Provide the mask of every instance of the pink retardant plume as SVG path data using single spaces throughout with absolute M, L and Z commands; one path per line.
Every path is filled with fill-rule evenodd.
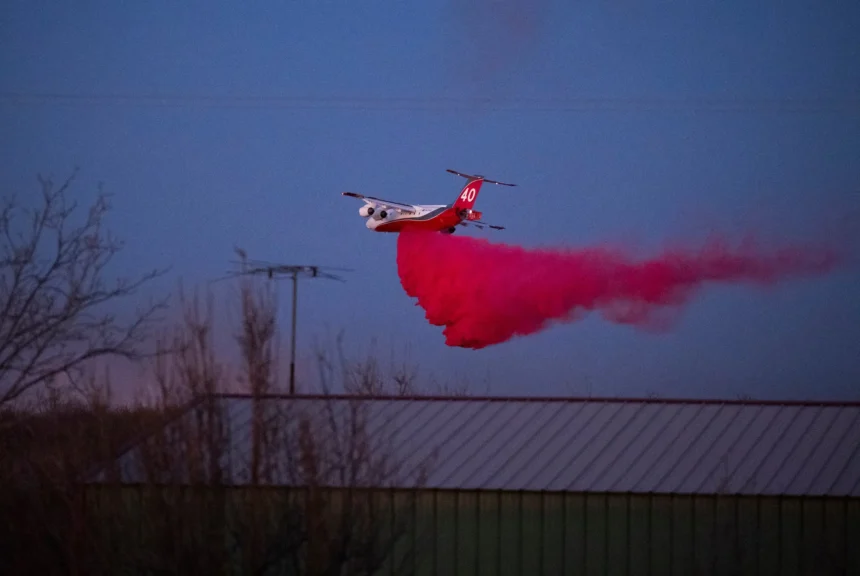
M 711 241 L 698 249 L 671 249 L 648 259 L 636 260 L 620 251 L 607 248 L 559 249 L 529 249 L 468 237 L 429 232 L 408 231 L 399 233 L 397 261 L 399 277 L 404 290 L 425 310 L 427 319 L 432 325 L 443 326 L 447 345 L 476 349 L 504 342 L 516 336 L 534 334 L 557 322 L 573 322 L 589 311 L 599 311 L 609 321 L 649 329 L 666 330 L 671 324 L 666 313 L 679 312 L 705 282 L 773 284 L 787 279 L 820 275 L 830 272 L 838 262 L 836 252 L 795 246 L 768 251 L 759 250 L 749 241 L 732 248 L 722 241 Z

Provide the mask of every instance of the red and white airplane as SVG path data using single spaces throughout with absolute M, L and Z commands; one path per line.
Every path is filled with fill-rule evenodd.
M 480 220 L 481 212 L 472 210 L 483 183 L 487 183 L 506 186 L 516 185 L 490 180 L 478 175 L 468 175 L 448 169 L 447 172 L 466 178 L 468 182 L 461 190 L 457 198 L 452 204 L 440 205 L 405 204 L 372 197 L 352 192 L 343 192 L 342 195 L 360 199 L 365 203 L 358 211 L 361 216 L 367 218 L 366 227 L 377 232 L 398 232 L 408 229 L 435 231 L 451 234 L 455 232 L 457 226 L 473 225 L 480 229 L 486 226 L 500 231 L 505 227 L 488 224 Z

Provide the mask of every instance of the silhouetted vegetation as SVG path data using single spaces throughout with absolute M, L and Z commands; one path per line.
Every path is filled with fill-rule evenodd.
M 253 402 L 247 456 L 240 466 L 223 464 L 231 442 L 222 405 L 205 400 L 230 386 L 227 370 L 212 351 L 212 300 L 181 296 L 185 312 L 181 324 L 158 341 L 161 352 L 153 361 L 158 395 L 128 408 L 111 407 L 99 393 L 80 399 L 59 393 L 42 401 L 39 411 L 7 410 L 4 414 L 2 494 L 3 527 L 0 538 L 12 553 L 0 555 L 0 572 L 12 574 L 203 573 L 371 574 L 390 561 L 406 562 L 413 550 L 401 549 L 411 507 L 407 496 L 397 499 L 397 522 L 391 523 L 392 504 L 364 487 L 399 484 L 407 475 L 381 446 L 370 445 L 363 395 L 393 389 L 414 393 L 412 377 L 397 373 L 391 381 L 378 380 L 369 360 L 353 363 L 318 350 L 321 379 L 326 389 L 352 389 L 356 399 L 344 413 L 328 406 L 316 417 L 295 413 L 287 403 Z M 236 339 L 243 361 L 238 380 L 253 399 L 277 388 L 272 296 L 265 288 L 242 287 L 242 328 Z M 141 475 L 133 485 L 122 484 L 113 459 L 130 441 L 137 441 L 134 461 Z M 82 482 L 95 470 L 104 471 L 103 484 L 89 487 Z M 285 481 L 301 488 L 276 488 Z M 424 475 L 419 474 L 413 485 L 419 486 Z
M 55 191 L 50 181 L 43 181 L 44 207 L 33 215 L 30 236 L 15 240 L 10 201 L 3 220 L 5 245 L 0 340 L 0 377 L 4 386 L 0 401 L 0 537 L 0 574 L 371 574 L 389 562 L 401 568 L 416 551 L 403 537 L 412 508 L 408 495 L 391 499 L 361 488 L 399 484 L 408 476 L 417 488 L 426 474 L 403 470 L 384 446 L 371 444 L 363 396 L 385 393 L 418 394 L 417 371 L 406 364 L 384 372 L 376 358 L 348 361 L 339 343 L 316 347 L 319 386 L 326 392 L 351 392 L 356 399 L 336 415 L 330 405 L 315 416 L 293 412 L 288 404 L 252 400 L 279 390 L 277 299 L 272 283 L 245 277 L 238 286 L 239 329 L 234 336 L 241 362 L 235 375 L 215 351 L 213 322 L 214 298 L 179 290 L 182 319 L 147 341 L 165 299 L 122 324 L 101 307 L 127 300 L 152 273 L 135 282 L 111 284 L 104 278 L 105 265 L 120 245 L 102 230 L 102 219 L 108 207 L 101 195 L 82 228 L 70 229 L 64 222 L 73 213 L 64 196 L 70 181 Z M 125 407 L 111 401 L 111 376 L 95 377 L 93 360 L 112 355 L 149 362 L 153 375 L 152 393 Z M 252 398 L 246 459 L 224 464 L 231 445 L 228 416 L 212 394 L 235 390 L 237 385 Z M 115 457 L 132 444 L 139 477 L 133 485 L 121 482 Z M 98 471 L 101 484 L 89 484 Z

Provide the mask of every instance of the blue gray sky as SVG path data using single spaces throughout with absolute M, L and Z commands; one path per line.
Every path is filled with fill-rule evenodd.
M 359 355 L 373 338 L 384 353 L 404 354 L 441 379 L 470 380 L 473 392 L 512 395 L 580 394 L 784 398 L 857 398 L 860 379 L 860 305 L 857 268 L 847 268 L 825 278 L 787 283 L 769 290 L 720 286 L 704 289 L 670 334 L 653 335 L 593 318 L 479 351 L 447 348 L 440 329 L 429 325 L 399 285 L 395 261 L 396 236 L 366 231 L 357 201 L 339 195 L 346 189 L 412 203 L 451 202 L 463 181 L 444 172 L 447 167 L 519 184 L 517 188 L 484 187 L 477 206 L 487 220 L 508 227 L 493 238 L 527 246 L 582 246 L 617 241 L 649 249 L 716 230 L 735 235 L 752 230 L 782 240 L 817 238 L 860 222 L 860 66 L 860 4 L 849 1 L 566 2 L 562 1 L 290 2 L 54 2 L 8 0 L 0 17 L 0 152 L 3 192 L 35 193 L 37 172 L 61 178 L 79 165 L 78 191 L 84 199 L 100 181 L 114 197 L 110 224 L 128 244 L 115 268 L 120 274 L 165 265 L 174 269 L 155 289 L 173 290 L 180 276 L 186 285 L 199 285 L 224 273 L 238 244 L 254 258 L 354 268 L 345 285 L 314 280 L 300 287 L 298 350 L 305 371 L 312 337 L 343 329 L 349 351 Z M 289 290 L 284 284 L 282 320 L 289 323 Z

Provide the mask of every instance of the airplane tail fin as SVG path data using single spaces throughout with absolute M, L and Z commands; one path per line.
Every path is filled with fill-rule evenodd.
M 458 197 L 454 203 L 454 207 L 458 210 L 466 210 L 471 209 L 474 205 L 480 190 L 484 181 L 480 178 L 476 178 L 470 180 L 461 190 Z
M 486 182 L 492 184 L 507 186 L 514 186 L 516 185 L 487 179 L 480 175 L 472 175 L 461 173 L 447 168 L 447 172 L 466 178 L 469 182 L 462 188 L 458 197 L 453 206 L 459 210 L 464 210 L 471 209 L 474 205 L 483 183 Z

